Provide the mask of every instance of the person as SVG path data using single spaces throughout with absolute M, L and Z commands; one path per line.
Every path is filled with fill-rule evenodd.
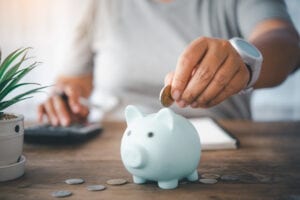
M 273 87 L 283 82 L 299 65 L 299 36 L 289 16 L 284 1 L 262 0 L 228 0 L 224 1 L 208 0 L 191 0 L 187 1 L 177 0 L 103 0 L 101 1 L 90 1 L 78 24 L 78 28 L 74 31 L 73 42 L 65 62 L 62 75 L 58 79 L 55 91 L 46 101 L 39 105 L 38 112 L 40 122 L 46 116 L 51 124 L 67 126 L 74 121 L 83 121 L 88 115 L 89 109 L 81 103 L 80 97 L 88 98 L 92 92 L 96 96 L 104 93 L 118 97 L 121 101 L 120 109 L 115 112 L 116 116 L 123 114 L 122 110 L 124 105 L 131 104 L 137 105 L 147 112 L 157 111 L 161 106 L 158 100 L 159 91 L 165 85 L 171 85 L 171 95 L 176 102 L 171 108 L 180 114 L 189 117 L 209 116 L 214 118 L 241 119 L 251 119 L 250 104 L 251 92 L 240 92 L 253 87 L 255 89 Z M 251 68 L 237 48 L 232 44 L 231 39 L 236 37 L 243 38 L 250 46 L 258 48 L 256 53 L 261 53 L 263 60 L 255 69 Z M 68 98 L 62 98 L 62 93 Z

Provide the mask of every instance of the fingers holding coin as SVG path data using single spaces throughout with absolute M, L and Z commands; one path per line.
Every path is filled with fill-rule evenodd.
M 222 67 L 218 70 L 211 81 L 200 95 L 198 95 L 196 99 L 194 99 L 190 106 L 194 108 L 199 107 L 205 108 L 213 106 L 221 102 L 231 96 L 237 93 L 245 87 L 249 78 L 249 73 L 247 69 L 242 62 L 238 63 L 230 56 L 224 63 Z M 222 98 L 218 97 L 222 96 Z
M 239 55 L 227 40 L 212 38 L 201 37 L 190 44 L 185 50 L 179 58 L 178 61 L 175 72 L 167 75 L 165 79 L 165 84 L 170 85 L 171 91 L 171 99 L 175 100 L 179 107 L 185 107 L 189 105 L 194 108 L 200 107 L 204 108 L 208 108 L 218 104 L 245 88 L 250 78 L 250 74 L 249 71 Z

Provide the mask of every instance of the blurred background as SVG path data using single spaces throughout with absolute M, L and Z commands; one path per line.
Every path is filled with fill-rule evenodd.
M 18 48 L 29 46 L 35 48 L 29 53 L 43 63 L 25 78 L 27 81 L 36 82 L 46 85 L 50 85 L 54 83 L 57 76 L 62 68 L 62 61 L 66 53 L 69 42 L 69 36 L 74 27 L 78 17 L 78 13 L 86 6 L 89 0 L 0 0 L 0 47 L 2 51 L 2 57 L 4 57 L 10 52 Z M 286 120 L 300 120 L 300 91 L 298 87 L 300 84 L 300 69 L 293 74 L 281 85 L 275 88 L 269 89 L 263 89 L 255 91 L 252 100 L 252 107 L 254 120 L 261 121 Z M 47 94 L 42 93 L 37 95 L 33 98 L 13 106 L 8 109 L 9 112 L 21 113 L 24 114 L 27 120 L 35 120 L 37 105 L 47 98 Z M 300 31 L 300 0 L 286 0 L 287 5 L 298 32 Z

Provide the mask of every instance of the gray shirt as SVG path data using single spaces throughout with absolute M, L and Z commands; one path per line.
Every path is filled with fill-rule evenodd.
M 99 96 L 104 92 L 118 97 L 122 102 L 120 108 L 116 113 L 123 115 L 122 108 L 128 104 L 133 104 L 138 106 L 146 112 L 155 112 L 161 107 L 158 100 L 159 91 L 163 86 L 165 74 L 175 70 L 177 59 L 186 46 L 193 40 L 201 36 L 215 37 L 227 39 L 234 37 L 241 37 L 247 39 L 256 25 L 265 20 L 272 18 L 278 18 L 290 21 L 284 2 L 279 0 L 175 0 L 170 3 L 163 3 L 153 0 L 101 0 L 99 1 L 91 1 L 86 11 L 82 13 L 82 17 L 72 39 L 74 42 L 64 66 L 64 75 L 78 75 L 94 71 L 95 97 Z M 251 119 L 250 104 L 250 94 L 246 95 L 235 95 L 222 103 L 210 109 L 180 109 L 176 106 L 172 107 L 175 111 L 188 117 L 208 116 L 216 118 L 236 118 Z

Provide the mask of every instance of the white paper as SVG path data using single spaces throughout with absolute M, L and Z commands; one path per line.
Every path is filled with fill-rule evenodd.
M 189 119 L 196 129 L 200 137 L 201 146 L 202 150 L 211 150 L 230 149 L 236 149 L 237 147 L 237 140 L 231 136 L 218 125 L 213 119 L 209 118 L 191 118 L 193 119 Z

